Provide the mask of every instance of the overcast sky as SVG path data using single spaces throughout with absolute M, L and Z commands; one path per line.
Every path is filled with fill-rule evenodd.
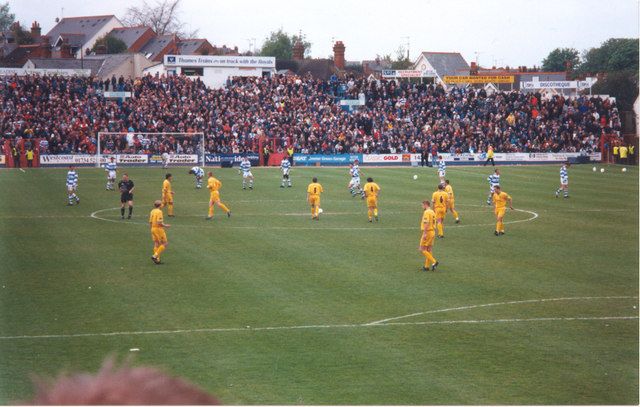
M 271 31 L 281 28 L 292 34 L 301 31 L 312 44 L 311 56 L 324 58 L 332 54 L 332 40 L 342 40 L 346 47 L 346 60 L 353 61 L 375 58 L 376 54 L 394 54 L 399 45 L 410 44 L 411 59 L 415 60 L 420 51 L 460 51 L 468 62 L 476 60 L 483 66 L 499 66 L 540 65 L 543 58 L 556 47 L 574 47 L 580 51 L 599 45 L 610 37 L 639 37 L 639 0 L 414 0 L 410 1 L 354 0 L 325 0 L 319 1 L 297 0 L 181 0 L 180 15 L 190 28 L 199 30 L 199 37 L 207 38 L 213 45 L 237 46 L 242 50 L 248 50 L 251 39 L 255 39 L 257 49 Z M 11 10 L 22 23 L 29 26 L 33 20 L 39 21 L 45 34 L 53 27 L 55 17 L 108 14 L 123 16 L 129 4 L 141 4 L 143 0 L 9 0 Z

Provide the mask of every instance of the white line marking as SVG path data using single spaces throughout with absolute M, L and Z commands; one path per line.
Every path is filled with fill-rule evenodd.
M 417 227 L 378 227 L 374 226 L 366 227 L 303 227 L 281 226 L 234 226 L 217 223 L 213 223 L 215 228 L 234 229 L 248 229 L 252 230 L 256 229 L 265 230 L 354 230 L 417 230 Z M 147 223 L 124 221 L 120 219 L 110 219 L 98 216 L 99 213 L 121 209 L 119 207 L 102 209 L 92 212 L 89 216 L 94 219 L 121 224 L 148 225 Z M 529 218 L 504 222 L 504 224 L 511 224 L 532 221 L 539 217 L 538 213 L 532 211 L 520 209 L 513 209 L 516 211 L 533 215 Z M 482 226 L 492 226 L 496 223 L 489 223 L 485 224 L 465 224 L 447 225 L 448 228 L 456 228 Z M 197 225 L 183 225 L 173 223 L 171 227 L 179 226 L 193 228 L 210 228 L 213 226 Z M 205 215 L 184 215 L 180 217 L 202 217 L 204 220 Z M 323 215 L 331 215 L 331 213 L 324 212 Z M 293 214 L 288 216 L 298 216 Z M 362 213 L 353 213 L 357 215 Z
M 619 316 L 597 317 L 588 316 L 574 317 L 545 317 L 524 319 L 520 318 L 504 319 L 427 321 L 409 322 L 399 322 L 381 323 L 388 321 L 419 315 L 484 307 L 514 304 L 559 301 L 608 299 L 637 299 L 637 296 L 605 296 L 601 297 L 570 297 L 515 301 L 475 305 L 442 309 L 412 314 L 371 323 L 351 324 L 335 324 L 313 325 L 257 327 L 249 328 L 202 328 L 167 330 L 139 331 L 130 331 L 95 333 L 63 334 L 29 335 L 0 336 L 0 340 L 23 339 L 74 338 L 79 337 L 93 337 L 138 335 L 169 334 L 214 332 L 261 331 L 288 330 L 315 329 L 376 327 L 387 326 L 433 325 L 458 324 L 500 323 L 517 322 L 552 321 L 610 320 L 620 320 L 639 319 L 639 316 Z
M 19 168 L 20 171 L 24 173 L 26 173 L 26 171 L 21 168 Z
M 637 316 L 613 316 L 599 317 L 582 316 L 578 317 L 548 317 L 521 319 L 523 318 L 483 320 L 456 320 L 436 321 L 404 322 L 370 325 L 372 324 L 337 324 L 315 325 L 285 326 L 256 327 L 244 328 L 205 328 L 189 329 L 142 331 L 105 332 L 100 333 L 63 334 L 41 335 L 30 335 L 0 336 L 0 340 L 29 339 L 48 339 L 94 337 L 123 336 L 170 334 L 237 332 L 242 331 L 272 331 L 289 330 L 322 329 L 355 328 L 370 328 L 387 326 L 436 325 L 471 324 L 495 323 L 534 322 L 557 321 L 586 321 L 609 320 L 635 320 L 640 318 Z
M 513 301 L 501 302 L 476 305 L 463 306 L 436 310 L 419 312 L 396 317 L 393 317 L 367 323 L 363 325 L 373 325 L 382 324 L 387 322 L 421 315 L 463 310 L 488 307 L 517 304 L 538 303 L 558 301 L 575 301 L 588 300 L 611 299 L 637 299 L 637 296 L 604 296 L 596 297 L 593 296 L 589 297 L 565 297 L 557 298 L 537 299 Z

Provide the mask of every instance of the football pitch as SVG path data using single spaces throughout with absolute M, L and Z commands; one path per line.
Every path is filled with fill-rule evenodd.
M 363 168 L 363 180 L 370 176 L 380 185 L 380 222 L 368 223 L 365 202 L 349 195 L 347 168 L 293 168 L 293 188 L 280 188 L 280 170 L 254 167 L 255 189 L 243 191 L 237 169 L 213 169 L 222 182 L 221 199 L 233 211 L 230 219 L 217 207 L 213 221 L 206 221 L 208 190 L 197 190 L 187 168 L 172 168 L 176 218 L 165 218 L 169 243 L 159 266 L 153 264 L 148 218 L 153 200 L 159 199 L 165 171 L 159 168 L 119 168 L 118 177 L 126 170 L 135 184 L 135 207 L 133 220 L 120 220 L 118 192 L 105 191 L 105 171 L 97 168 L 79 168 L 79 206 L 66 207 L 65 169 L 0 170 L 0 404 L 28 399 L 32 395 L 31 375 L 50 377 L 61 371 L 96 371 L 106 356 L 131 357 L 133 364 L 152 365 L 190 380 L 230 404 L 638 404 L 638 169 L 604 165 L 605 173 L 593 172 L 590 164 L 569 167 L 570 199 L 553 197 L 559 181 L 559 166 L 502 167 L 501 186 L 513 197 L 515 210 L 506 212 L 506 235 L 495 237 L 493 209 L 486 205 L 490 167 L 448 167 L 447 176 L 453 186 L 461 224 L 446 216 L 444 239 L 435 239 L 434 254 L 441 264 L 436 272 L 422 272 L 423 257 L 418 250 L 422 199 L 430 198 L 438 181 L 434 168 Z M 324 187 L 321 220 L 311 221 L 305 188 L 314 175 Z

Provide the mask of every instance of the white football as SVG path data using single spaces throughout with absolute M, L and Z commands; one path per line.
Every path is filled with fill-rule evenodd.
M 323 209 L 321 208 L 319 208 L 318 213 L 323 213 Z
M 413 179 L 416 180 L 418 179 L 418 176 L 417 175 L 413 175 Z
M 605 171 L 604 167 L 603 169 L 602 167 L 600 170 L 601 173 L 604 173 Z
M 597 170 L 596 166 L 595 168 L 594 166 L 592 170 L 594 171 L 592 172 L 594 172 L 598 171 Z
M 622 172 L 626 172 L 628 170 L 626 168 L 622 168 Z

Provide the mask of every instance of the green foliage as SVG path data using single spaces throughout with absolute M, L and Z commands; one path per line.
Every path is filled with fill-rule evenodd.
M 408 59 L 408 54 L 403 46 L 399 46 L 396 52 L 396 59 L 391 62 L 392 69 L 409 69 L 414 64 Z
M 637 72 L 639 68 L 639 39 L 627 38 L 611 38 L 603 43 L 600 47 L 592 48 L 583 52 L 583 63 L 580 70 L 585 73 L 611 72 L 614 71 L 633 71 Z
M 639 84 L 637 71 L 635 73 L 628 71 L 616 71 L 607 73 L 605 78 L 597 82 L 592 88 L 592 93 L 597 94 L 607 94 L 616 97 L 617 104 L 621 110 L 631 110 L 634 102 L 638 95 L 638 86 Z
M 0 6 L 0 31 L 7 30 L 15 20 L 15 14 L 11 13 L 8 1 Z
M 16 43 L 20 45 L 31 44 L 35 41 L 34 40 L 30 32 L 30 31 L 25 30 L 20 26 L 16 24 L 16 28 L 12 30 L 16 40 Z
M 97 40 L 92 49 L 92 52 L 97 52 L 102 50 L 107 54 L 114 54 L 123 53 L 127 51 L 127 46 L 125 42 L 119 39 L 109 35 L 105 35 Z
M 65 168 L 0 170 L 0 191 L 12 191 L 0 203 L 0 404 L 15 404 L 30 397 L 33 375 L 51 377 L 62 371 L 96 371 L 106 355 L 127 356 L 130 348 L 140 348 L 130 363 L 155 366 L 189 379 L 230 405 L 551 405 L 638 404 L 638 286 L 638 167 L 622 173 L 619 166 L 607 166 L 605 174 L 591 172 L 591 165 L 571 166 L 571 199 L 553 198 L 558 182 L 558 166 L 502 166 L 502 185 L 514 200 L 514 208 L 539 212 L 539 218 L 529 221 L 530 213 L 509 210 L 506 215 L 506 236 L 493 236 L 494 212 L 485 203 L 490 167 L 449 167 L 447 173 L 453 185 L 462 223 L 457 226 L 448 214 L 445 220 L 445 239 L 436 240 L 433 253 L 440 262 L 439 273 L 421 272 L 423 258 L 419 252 L 421 202 L 438 183 L 436 172 L 427 168 L 365 168 L 366 174 L 380 184 L 380 223 L 368 224 L 366 204 L 345 189 L 348 176 L 343 168 L 294 167 L 292 188 L 279 189 L 281 174 L 274 168 L 254 168 L 255 190 L 243 191 L 236 169 L 213 169 L 222 183 L 221 197 L 234 213 L 229 219 L 217 207 L 213 221 L 205 221 L 209 191 L 196 189 L 186 168 L 174 168 L 175 218 L 167 218 L 169 244 L 160 266 L 152 265 L 148 215 L 165 175 L 159 168 L 122 167 L 136 184 L 134 219 L 120 221 L 119 194 L 104 189 L 104 171 L 98 168 L 78 168 L 82 205 L 66 207 Z M 326 192 L 322 196 L 323 217 L 318 223 L 310 219 L 305 186 L 317 175 Z M 478 307 L 483 304 L 587 296 L 583 300 L 516 303 Z M 416 313 L 423 313 L 377 325 L 362 324 Z M 60 337 L 6 338 L 52 334 Z
M 292 59 L 292 50 L 295 43 L 296 43 L 299 38 L 305 47 L 305 57 L 310 57 L 311 43 L 305 40 L 304 41 L 304 36 L 290 35 L 286 33 L 281 28 L 277 31 L 271 32 L 268 38 L 266 38 L 260 51 L 260 56 L 272 56 L 277 58 L 275 59 L 288 60 Z
M 555 48 L 543 61 L 542 70 L 545 71 L 555 72 L 567 70 L 567 63 L 571 69 L 574 69 L 580 64 L 579 51 L 573 48 Z

